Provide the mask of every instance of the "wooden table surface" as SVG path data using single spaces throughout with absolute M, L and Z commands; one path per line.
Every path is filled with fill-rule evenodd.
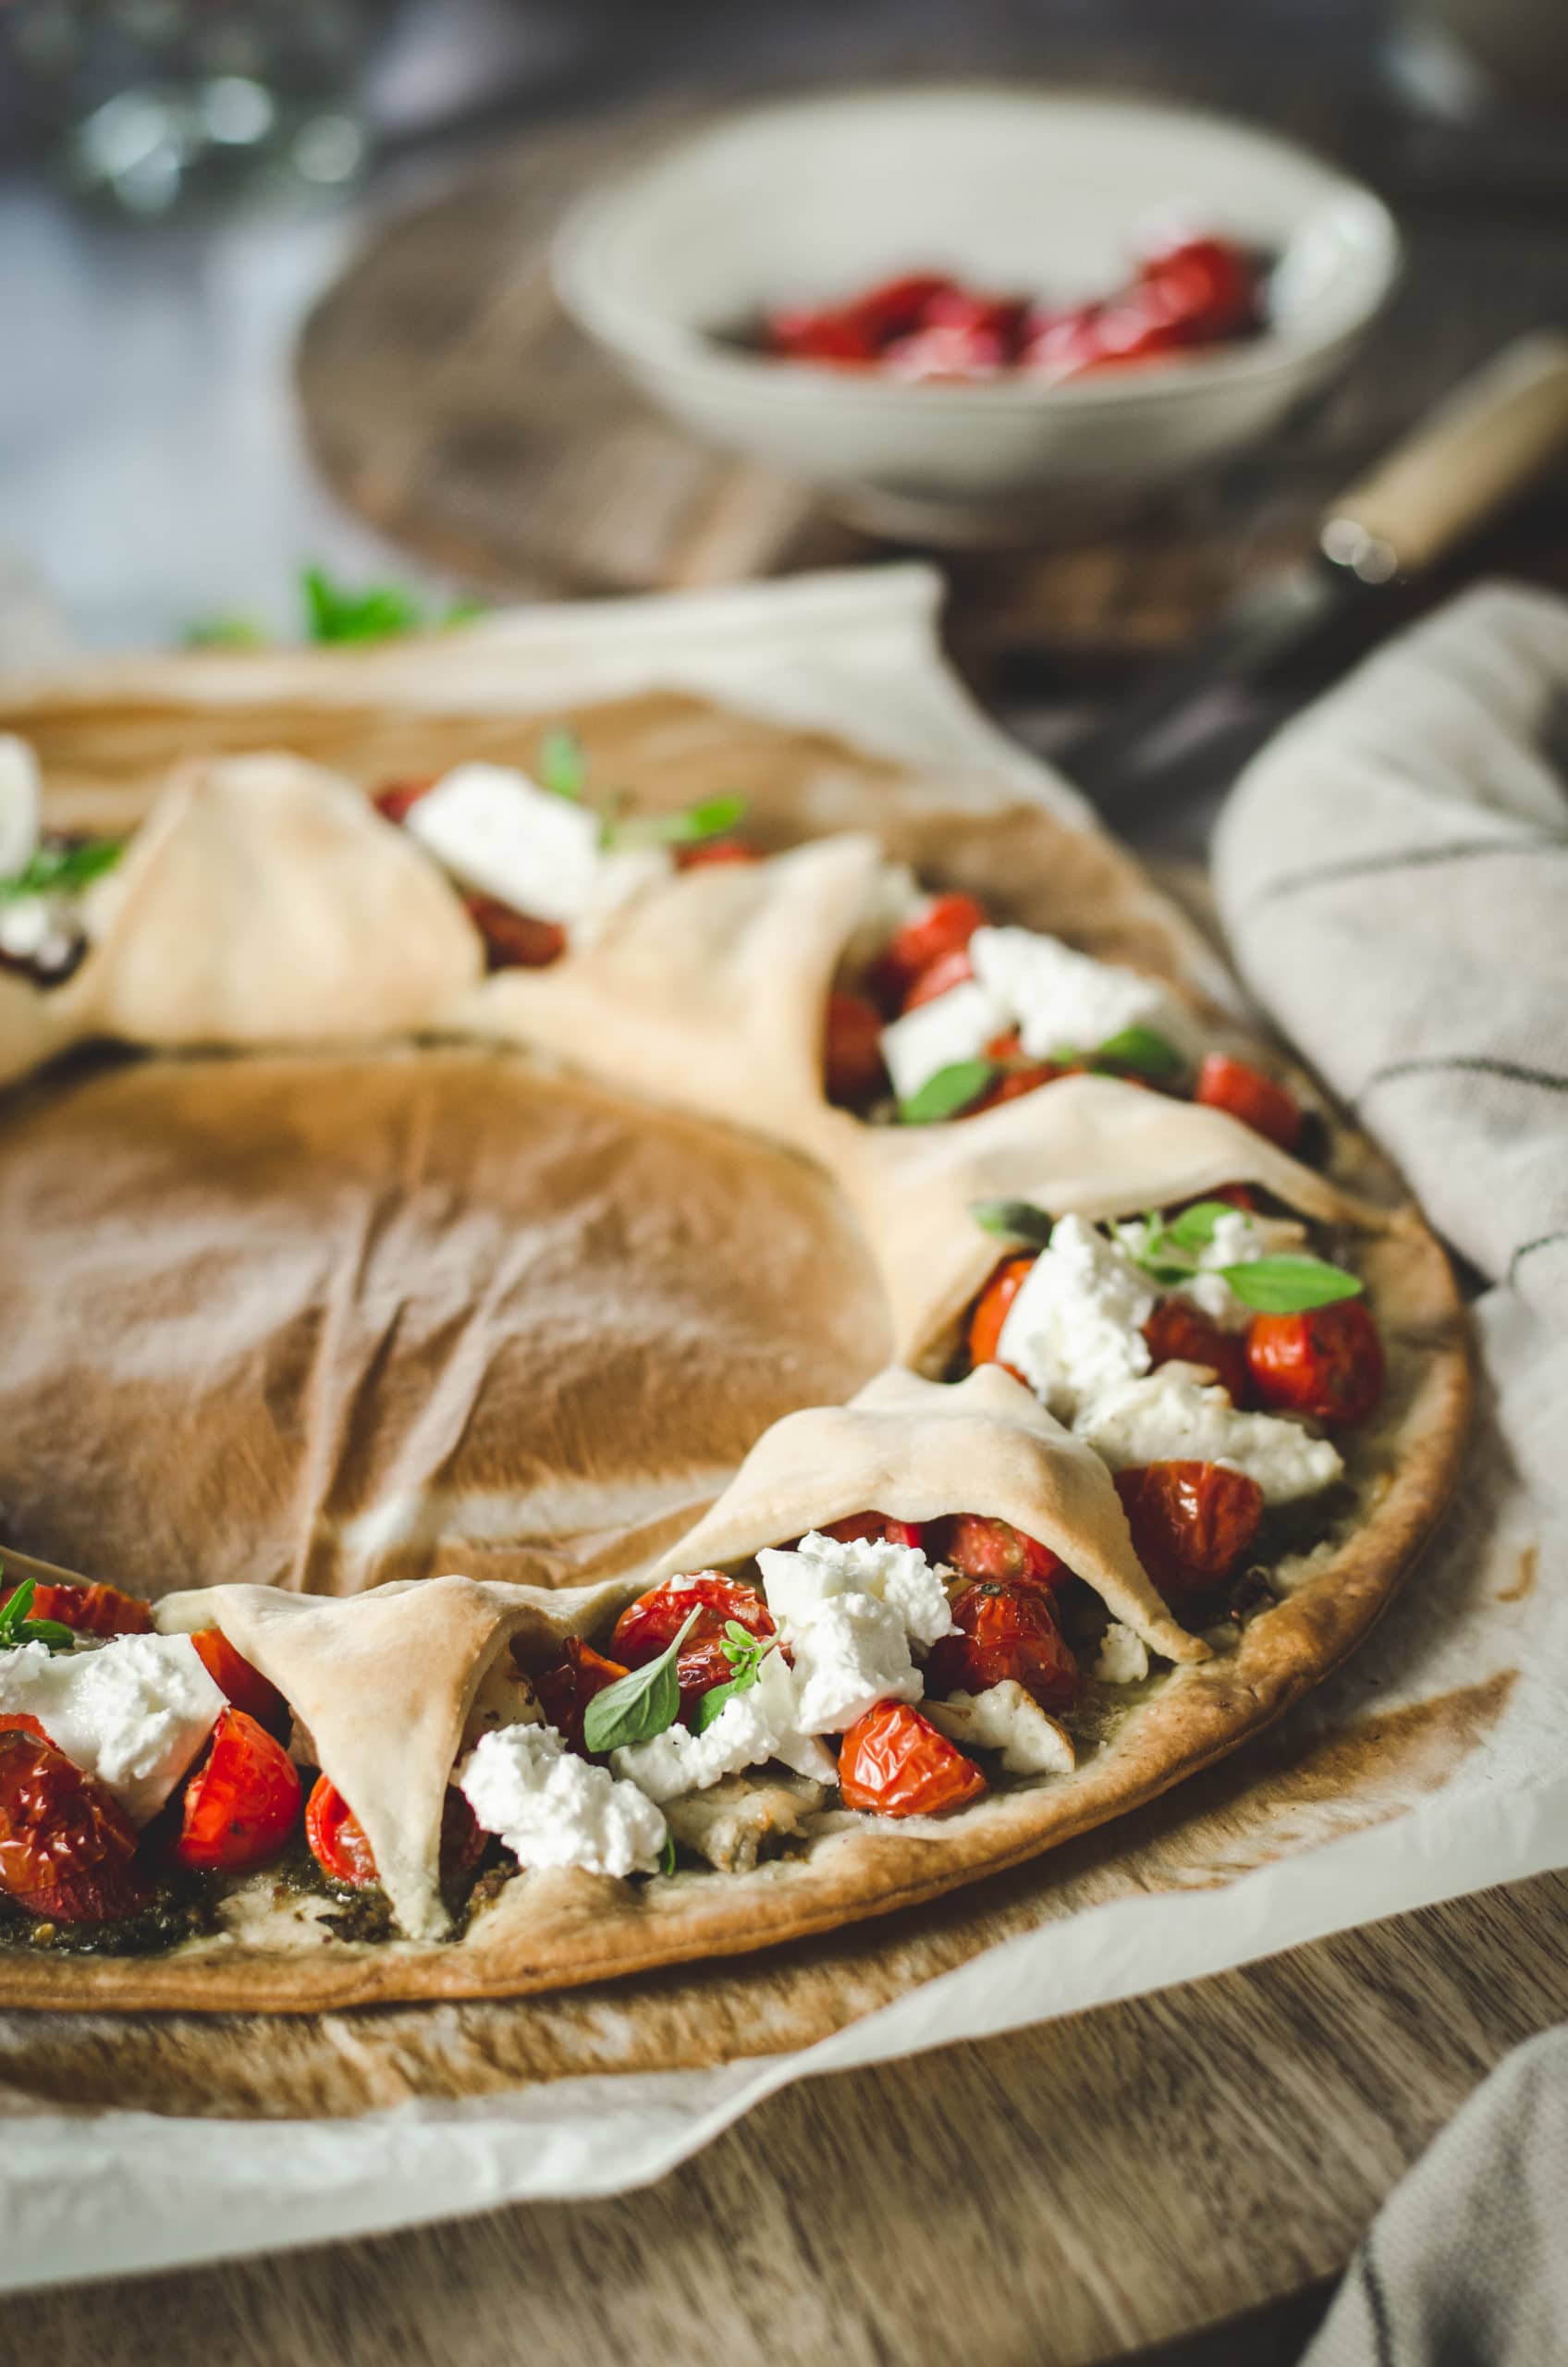
M 1508 2048 L 1568 2012 L 1568 1876 L 1553 1876 L 1337 1938 L 1247 1970 L 1035 2030 L 785 2091 L 654 2189 L 598 2204 L 537 2207 L 289 2256 L 38 2295 L 9 2306 L 30 2352 L 72 2367 L 205 2367 L 215 2352 L 247 2367 L 379 2367 L 387 2358 L 453 2367 L 525 2357 L 538 2367 L 675 2361 L 766 2367 L 957 2359 L 1076 2367 L 1159 2344 L 1166 2362 L 1292 2361 L 1328 2289 L 1390 2185 Z M 563 194 L 642 135 L 620 121 L 587 120 L 497 149 L 439 200 L 375 239 L 361 266 L 319 308 L 302 349 L 301 383 L 312 444 L 340 496 L 421 558 L 500 593 L 575 593 L 708 580 L 871 554 L 796 490 L 694 452 L 612 388 L 571 342 L 542 291 L 539 241 Z M 1253 18 L 1292 26 L 1292 10 L 1219 6 L 1197 67 L 1146 43 L 1075 61 L 1083 79 L 1182 89 L 1290 127 L 1380 182 L 1412 229 L 1412 274 L 1364 363 L 1278 446 L 1121 537 L 1085 549 L 958 565 L 953 571 L 956 641 L 974 681 L 1039 744 L 1298 541 L 1319 499 L 1440 387 L 1514 331 L 1562 314 L 1565 287 L 1551 142 L 1492 130 L 1468 137 L 1402 114 L 1363 79 L 1347 91 L 1304 42 L 1272 76 Z M 1568 583 L 1568 507 L 1550 493 L 1473 558 Z M 555 384 L 520 410 L 520 370 L 548 354 L 560 365 Z M 1014 31 L 1028 10 L 999 7 L 963 18 Z M 1354 7 L 1332 11 L 1339 58 Z

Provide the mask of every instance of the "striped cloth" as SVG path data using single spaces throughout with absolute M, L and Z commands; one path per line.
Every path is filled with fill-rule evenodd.
M 1568 602 L 1522 587 L 1490 584 L 1470 592 L 1388 646 L 1280 734 L 1242 777 L 1222 818 L 1216 853 L 1216 891 L 1232 950 L 1253 994 L 1399 1163 L 1438 1229 L 1494 1287 L 1477 1303 L 1477 1323 L 1510 1443 L 1539 1493 L 1568 1507 Z

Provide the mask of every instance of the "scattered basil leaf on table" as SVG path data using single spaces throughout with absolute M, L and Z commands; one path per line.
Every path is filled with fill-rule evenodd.
M 30 1576 L 20 1580 L 0 1609 L 0 1650 L 13 1649 L 31 1642 L 43 1643 L 51 1652 L 73 1650 L 77 1640 L 74 1631 L 60 1622 L 31 1618 L 28 1615 L 36 1592 L 36 1582 Z
M 673 1725 L 679 1714 L 680 1699 L 677 1658 L 681 1644 L 701 1613 L 701 1604 L 694 1607 L 666 1650 L 651 1662 L 632 1671 L 594 1696 L 584 1713 L 583 1735 L 587 1749 L 596 1753 L 651 1740 Z
M 960 1115 L 984 1094 L 999 1073 L 997 1062 L 976 1058 L 951 1063 L 937 1071 L 910 1097 L 899 1104 L 900 1122 L 915 1125 L 938 1122 Z
M 124 852 L 125 840 L 116 839 L 99 839 L 70 847 L 40 849 L 19 873 L 0 880 L 0 901 L 11 901 L 26 897 L 77 893 L 115 867 Z
M 1002 1198 L 975 1201 L 970 1204 L 970 1213 L 983 1230 L 998 1237 L 1042 1249 L 1048 1245 L 1054 1221 L 1047 1212 L 1025 1201 Z
M 1254 1310 L 1268 1313 L 1298 1313 L 1361 1295 L 1364 1286 L 1357 1277 L 1324 1260 L 1307 1256 L 1280 1256 L 1218 1269 L 1233 1294 Z
M 651 846 L 696 844 L 727 832 L 743 818 L 748 803 L 744 795 L 729 792 L 672 814 L 641 816 L 612 823 L 606 827 L 606 843 L 618 850 Z

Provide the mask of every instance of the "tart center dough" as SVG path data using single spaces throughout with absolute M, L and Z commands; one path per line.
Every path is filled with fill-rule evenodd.
M 852 1218 L 827 1179 L 801 1159 L 729 1130 L 545 1073 L 510 1052 L 426 1047 L 372 1055 L 102 1060 L 43 1080 L 18 1098 L 0 1144 L 0 1501 L 14 1548 L 153 1597 L 182 1588 L 242 1580 L 337 1594 L 444 1570 L 544 1585 L 583 1583 L 643 1567 L 692 1522 L 768 1423 L 799 1407 L 843 1401 L 888 1359 L 888 1310 Z

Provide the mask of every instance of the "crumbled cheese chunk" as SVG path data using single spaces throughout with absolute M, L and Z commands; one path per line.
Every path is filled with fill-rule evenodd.
M 967 1749 L 999 1749 L 1003 1769 L 1013 1773 L 1072 1772 L 1077 1763 L 1073 1744 L 1065 1728 L 1042 1709 L 1021 1684 L 1006 1679 L 975 1695 L 958 1691 L 944 1700 L 923 1703 L 923 1713 L 947 1736 Z
M 668 1832 L 662 1811 L 639 1787 L 567 1750 L 557 1731 L 551 1727 L 526 1723 L 486 1732 L 459 1769 L 456 1779 L 483 1830 L 497 1834 L 526 1869 L 575 1868 L 619 1877 L 656 1870 Z
M 1133 1024 L 1151 1026 L 1181 1051 L 1193 1049 L 1193 1022 L 1158 982 L 1135 972 L 1098 962 L 1046 935 L 1013 926 L 977 930 L 969 948 L 977 983 L 1019 1031 L 1024 1051 L 1043 1061 L 1067 1051 L 1090 1052 Z
M 615 1772 L 636 1784 L 652 1799 L 661 1802 L 709 1786 L 746 1768 L 778 1760 L 800 1773 L 823 1781 L 833 1781 L 833 1763 L 821 1744 L 802 1731 L 794 1676 L 778 1650 L 764 1654 L 754 1684 L 729 1698 L 713 1723 L 700 1733 L 677 1723 L 644 1743 L 621 1747 L 610 1754 Z
M 883 1059 L 899 1100 L 908 1100 L 934 1075 L 946 1067 L 981 1057 L 993 1039 L 1005 1031 L 1009 1023 L 1005 1010 L 975 981 L 965 981 L 904 1014 L 881 1031 L 880 1043 Z
M 1112 1622 L 1102 1639 L 1096 1659 L 1090 1673 L 1099 1682 L 1116 1685 L 1128 1685 L 1143 1681 L 1148 1675 L 1150 1663 L 1147 1647 L 1133 1629 L 1121 1623 Z
M 944 1579 L 954 1575 L 943 1565 L 933 1565 L 921 1549 L 888 1540 L 839 1540 L 814 1531 L 802 1538 L 795 1551 L 765 1550 L 757 1556 L 770 1610 L 789 1633 L 806 1622 L 832 1597 L 854 1592 L 869 1594 L 897 1611 L 912 1641 L 925 1650 L 954 1630 Z
M 1067 1420 L 1080 1404 L 1114 1383 L 1147 1372 L 1151 1355 L 1141 1330 L 1158 1302 L 1155 1287 L 1119 1245 L 1079 1217 L 1068 1215 L 1055 1222 L 1048 1247 L 1038 1257 L 1009 1309 L 998 1341 L 998 1359 L 1017 1368 L 1053 1414 Z
M 1339 1478 L 1343 1461 L 1333 1445 L 1288 1417 L 1236 1411 L 1223 1387 L 1198 1383 L 1192 1367 L 1170 1362 L 1145 1377 L 1116 1383 L 1082 1409 L 1072 1427 L 1115 1470 L 1170 1459 L 1224 1463 L 1256 1479 L 1268 1505 L 1281 1504 L 1316 1493 Z
M 803 1733 L 819 1735 L 844 1731 L 878 1702 L 890 1699 L 913 1701 L 920 1698 L 924 1682 L 913 1661 L 903 1621 L 897 1609 L 869 1594 L 853 1592 L 835 1595 L 823 1602 L 802 1625 L 789 1631 L 795 1662 L 799 1723 Z
M 15 734 L 0 733 L 0 878 L 11 878 L 25 869 L 38 847 L 41 819 L 41 784 L 37 759 L 30 743 Z
M 544 790 L 519 769 L 472 762 L 457 767 L 410 808 L 405 827 L 459 883 L 533 916 L 568 926 L 591 923 L 669 870 L 669 857 L 661 849 L 610 852 L 601 846 L 601 817 L 590 807 Z
M 117 1637 L 70 1652 L 52 1655 L 43 1644 L 30 1643 L 0 1653 L 0 1714 L 28 1713 L 37 1718 L 49 1738 L 77 1767 L 104 1783 L 135 1823 L 145 1824 L 163 1807 L 227 1704 L 188 1636 L 145 1634 Z

